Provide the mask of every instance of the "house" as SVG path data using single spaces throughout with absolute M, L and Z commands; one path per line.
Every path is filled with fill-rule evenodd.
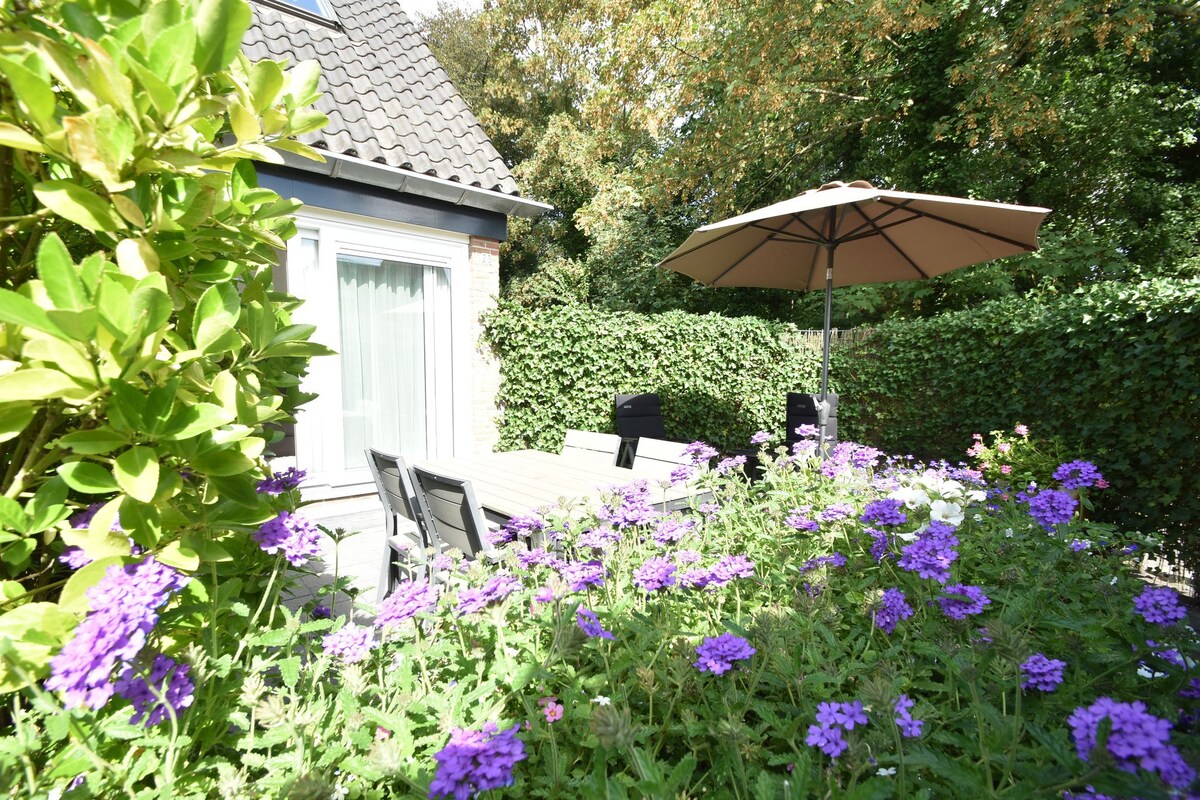
M 494 304 L 499 288 L 499 243 L 506 238 L 508 217 L 535 217 L 551 207 L 522 197 L 510 171 L 397 0 L 252 0 L 253 23 L 242 44 L 249 59 L 318 60 L 324 95 L 317 105 L 330 119 L 325 129 L 299 138 L 324 152 L 325 164 L 284 153 L 284 165 L 259 165 L 260 184 L 306 204 L 297 216 L 298 235 L 290 241 L 279 280 L 288 291 L 306 301 L 295 321 L 318 325 L 315 339 L 337 351 L 338 356 L 314 359 L 305 389 L 319 393 L 275 452 L 310 472 L 305 495 L 317 499 L 370 492 L 371 478 L 362 452 L 368 445 L 414 458 L 444 456 L 491 450 L 496 440 L 498 364 L 479 349 L 480 315 Z

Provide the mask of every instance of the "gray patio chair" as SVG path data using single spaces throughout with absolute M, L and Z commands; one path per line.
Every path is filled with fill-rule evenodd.
M 622 443 L 621 437 L 614 434 L 607 434 L 596 432 L 567 429 L 562 454 L 582 463 L 610 466 L 616 465 L 619 451 Z
M 424 503 L 431 534 L 442 547 L 456 548 L 463 552 L 468 559 L 475 559 L 484 551 L 492 549 L 486 538 L 488 527 L 483 510 L 477 499 L 470 481 L 436 473 L 415 465 L 412 469 L 418 491 L 418 502 Z
M 654 438 L 642 437 L 638 441 L 631 469 L 636 477 L 643 477 L 655 480 L 669 480 L 673 471 L 679 466 L 692 464 L 692 459 L 684 453 L 688 445 L 683 443 Z
M 786 394 L 785 425 L 785 443 L 790 446 L 802 439 L 795 432 L 796 428 L 802 425 L 819 426 L 820 419 L 817 405 L 820 399 L 819 395 L 790 392 Z M 828 442 L 837 442 L 837 417 L 838 395 L 830 392 L 827 399 L 829 404 L 825 432 Z
M 404 574 L 425 573 L 426 551 L 438 549 L 427 522 L 428 518 L 415 491 L 411 472 L 402 457 L 367 448 L 365 453 L 378 493 L 386 514 L 384 555 L 378 587 L 377 601 L 384 600 Z M 402 518 L 412 524 L 408 525 L 401 523 Z M 420 556 L 414 559 L 414 548 Z

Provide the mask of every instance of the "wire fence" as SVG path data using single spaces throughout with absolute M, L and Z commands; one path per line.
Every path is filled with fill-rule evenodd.
M 875 329 L 867 328 L 855 328 L 851 329 L 832 329 L 830 341 L 831 349 L 843 346 L 851 346 L 866 341 L 873 333 Z M 799 330 L 794 333 L 794 343 L 819 350 L 823 348 L 824 336 L 823 330 Z

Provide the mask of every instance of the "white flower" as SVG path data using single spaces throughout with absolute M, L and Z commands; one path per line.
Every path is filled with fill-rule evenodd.
M 983 502 L 986 498 L 986 493 L 981 490 L 972 490 L 966 493 L 966 498 L 969 502 L 976 503 Z
M 1146 666 L 1144 662 L 1139 662 L 1138 675 L 1144 678 L 1152 679 L 1166 676 L 1166 673 L 1158 672 L 1153 670 Z
M 919 508 L 929 504 L 929 497 L 926 492 L 914 487 L 902 487 L 888 494 L 888 498 L 897 500 L 903 503 L 906 508 L 913 509 Z
M 896 774 L 896 768 L 881 768 L 876 772 L 877 776 L 891 776 Z
M 973 515 L 973 520 L 976 522 L 981 522 L 983 518 L 982 515 L 977 513 L 977 514 Z
M 930 503 L 930 516 L 932 520 L 939 520 L 955 526 L 961 525 L 964 518 L 964 514 L 962 509 L 959 505 L 942 500 L 936 500 Z
M 591 700 L 591 702 L 602 706 L 606 706 L 610 705 L 611 701 L 609 697 L 600 695 L 596 697 Z
M 1013 528 L 1007 528 L 1004 532 L 1005 538 L 1012 538 L 1014 534 Z
M 915 540 L 918 535 L 914 532 L 910 532 L 908 533 L 898 533 L 894 534 L 896 538 L 906 542 L 911 542 Z

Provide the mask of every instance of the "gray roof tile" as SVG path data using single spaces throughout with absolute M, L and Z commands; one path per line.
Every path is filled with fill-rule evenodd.
M 265 5 L 253 3 L 254 21 L 243 42 L 243 51 L 252 59 L 317 60 L 321 67 L 323 96 L 316 105 L 331 120 L 324 130 L 299 137 L 305 143 L 333 152 L 512 195 L 520 194 L 511 172 L 397 0 L 328 0 L 342 28 L 341 32 Z

